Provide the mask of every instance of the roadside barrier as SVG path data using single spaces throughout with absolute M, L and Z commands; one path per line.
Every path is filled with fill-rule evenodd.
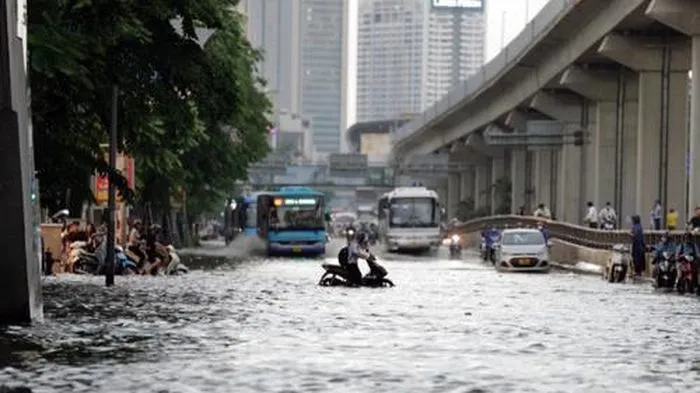
M 629 229 L 623 230 L 599 230 L 564 222 L 539 218 L 531 216 L 503 215 L 478 218 L 452 227 L 448 232 L 462 234 L 480 232 L 487 226 L 493 226 L 500 229 L 522 226 L 535 228 L 541 221 L 551 232 L 552 237 L 574 244 L 591 248 L 609 250 L 616 244 L 629 244 L 631 240 L 631 234 Z M 665 231 L 655 231 L 644 229 L 645 245 L 652 245 L 658 243 Z M 680 241 L 685 231 L 669 231 L 672 240 Z M 695 234 L 694 237 L 697 244 L 700 239 L 700 235 Z

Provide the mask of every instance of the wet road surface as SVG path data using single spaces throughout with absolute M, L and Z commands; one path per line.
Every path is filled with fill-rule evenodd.
M 39 392 L 369 392 L 646 392 L 700 391 L 700 303 L 696 297 L 657 294 L 647 285 L 610 285 L 597 278 L 569 274 L 531 275 L 500 274 L 478 261 L 409 257 L 382 261 L 397 287 L 378 289 L 323 288 L 315 285 L 321 273 L 320 260 L 244 260 L 240 258 L 208 257 L 190 261 L 193 272 L 187 276 L 163 278 L 119 277 L 116 288 L 104 289 L 102 277 L 49 277 L 44 285 L 46 324 L 30 328 L 12 328 L 0 335 L 0 383 L 23 384 Z

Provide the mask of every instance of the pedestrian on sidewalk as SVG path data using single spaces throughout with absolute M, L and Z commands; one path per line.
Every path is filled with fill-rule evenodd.
M 676 230 L 677 229 L 678 221 L 678 213 L 674 208 L 670 208 L 666 216 L 666 224 L 667 230 L 672 231 Z
M 532 215 L 538 218 L 549 219 L 547 220 L 551 219 L 551 213 L 544 203 L 540 203 L 537 208 Z
M 587 212 L 584 218 L 584 222 L 592 229 L 598 229 L 598 214 L 596 209 L 593 203 L 589 201 L 587 204 Z
M 640 276 L 645 271 L 646 265 L 646 261 L 645 254 L 646 250 L 644 240 L 643 228 L 641 224 L 641 219 L 639 215 L 634 215 L 631 217 L 632 225 L 631 233 L 632 237 L 632 257 L 636 276 Z
M 661 230 L 661 224 L 663 208 L 662 208 L 660 200 L 657 200 L 652 208 L 650 215 L 651 217 L 652 228 L 655 230 Z
M 693 215 L 689 220 L 687 224 L 689 229 L 693 231 L 700 229 L 700 207 L 696 207 L 694 211 Z
M 606 204 L 600 211 L 598 216 L 599 220 L 599 224 L 601 229 L 614 230 L 616 226 L 617 222 L 617 218 L 616 211 L 612 207 L 610 202 L 606 202 Z

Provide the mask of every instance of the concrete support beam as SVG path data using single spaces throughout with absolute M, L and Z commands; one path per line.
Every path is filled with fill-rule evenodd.
M 483 132 L 473 132 L 467 136 L 465 143 L 466 147 L 477 153 L 485 159 L 487 158 L 496 157 L 502 156 L 504 153 L 504 149 L 487 145 L 483 136 Z M 498 127 L 492 124 L 488 127 Z
M 526 205 L 527 177 L 529 174 L 526 167 L 526 163 L 527 151 L 523 149 L 518 150 L 513 150 L 511 153 L 511 188 L 511 213 L 516 214 L 521 207 Z
M 523 113 L 516 110 L 508 113 L 505 119 L 505 125 L 509 128 L 517 132 L 523 132 L 526 130 L 528 117 Z
M 33 150 L 31 134 L 29 110 L 29 98 L 27 94 L 26 63 L 25 51 L 26 27 L 16 16 L 25 14 L 26 10 L 17 11 L 18 1 L 3 1 L 0 5 L 0 206 L 4 208 L 3 221 L 4 226 L 0 241 L 0 249 L 4 251 L 0 263 L 0 324 L 18 324 L 41 320 L 43 316 L 41 292 L 39 256 L 41 252 L 34 213 L 39 207 L 33 204 L 30 196 L 33 176 Z
M 648 6 L 645 12 L 647 16 L 660 22 L 689 36 L 700 36 L 700 4 L 695 0 L 652 0 Z
M 504 178 L 508 178 L 508 173 L 506 165 L 506 158 L 504 154 L 503 156 L 499 157 L 494 157 L 491 161 L 491 177 L 492 183 L 490 204 L 492 210 L 492 214 L 496 214 L 498 207 L 501 202 L 499 199 L 498 190 L 494 186 L 500 179 Z
M 690 42 L 684 38 L 677 38 L 667 43 L 661 42 L 661 39 L 643 37 L 623 36 L 617 33 L 613 33 L 606 36 L 602 41 L 598 49 L 599 53 L 622 65 L 639 72 L 652 71 L 658 71 L 662 69 L 663 65 L 663 59 L 660 54 L 664 47 L 668 45 L 672 48 L 671 71 L 678 72 L 687 72 L 690 68 Z
M 534 109 L 556 120 L 565 122 L 578 123 L 580 119 L 580 98 L 572 95 L 556 95 L 548 92 L 540 91 L 530 100 L 529 107 Z
M 488 207 L 491 201 L 491 188 L 492 183 L 491 178 L 491 165 L 480 165 L 475 168 L 475 183 L 474 194 L 475 208 L 480 209 Z
M 618 86 L 616 74 L 608 72 L 601 72 L 593 73 L 576 66 L 571 66 L 561 75 L 560 84 L 564 87 L 581 95 L 593 101 L 612 101 L 616 99 L 618 92 Z

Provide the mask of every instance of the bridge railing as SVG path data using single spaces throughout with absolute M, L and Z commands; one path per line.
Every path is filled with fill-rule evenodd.
M 479 232 L 489 225 L 499 228 L 523 226 L 528 227 L 535 227 L 540 221 L 550 230 L 552 237 L 578 245 L 598 249 L 610 249 L 616 244 L 629 244 L 631 240 L 630 230 L 599 230 L 564 222 L 544 219 L 530 216 L 506 215 L 483 217 L 462 223 L 454 227 L 452 231 L 460 233 L 468 233 Z M 644 230 L 645 244 L 652 245 L 658 243 L 665 231 Z M 680 240 L 685 231 L 669 231 L 671 238 L 676 241 Z M 696 242 L 700 240 L 700 236 L 694 235 Z

